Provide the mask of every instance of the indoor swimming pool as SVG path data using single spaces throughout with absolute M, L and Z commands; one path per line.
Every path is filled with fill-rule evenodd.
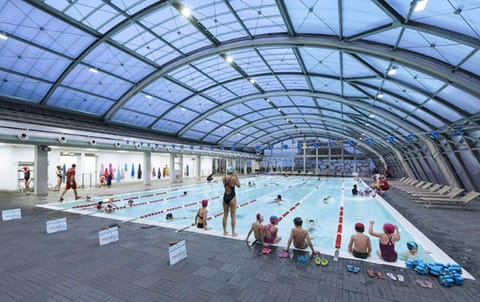
M 281 218 L 278 226 L 281 239 L 278 246 L 286 246 L 290 231 L 293 226 L 293 219 L 298 216 L 303 218 L 305 228 L 309 230 L 315 248 L 326 254 L 333 255 L 337 242 L 337 235 L 341 234 L 340 257 L 352 257 L 347 251 L 350 237 L 354 232 L 354 224 L 361 221 L 365 226 L 365 233 L 367 234 L 370 219 L 375 221 L 374 231 L 381 232 L 383 224 L 388 222 L 399 226 L 402 240 L 395 245 L 398 252 L 406 251 L 406 243 L 411 240 L 418 243 L 420 252 L 429 250 L 431 254 L 420 255 L 424 260 L 448 263 L 455 262 L 379 196 L 352 196 L 351 188 L 356 183 L 361 191 L 365 188 L 365 184 L 349 178 L 263 176 L 261 177 L 241 178 L 241 188 L 237 189 L 237 227 L 238 239 L 244 240 L 257 213 L 261 213 L 265 219 L 264 224 L 267 224 L 270 216 L 274 215 Z M 47 205 L 48 208 L 101 217 L 106 217 L 131 222 L 139 222 L 177 229 L 183 231 L 192 231 L 214 235 L 223 236 L 222 222 L 223 214 L 222 200 L 223 188 L 221 182 L 215 182 L 111 196 L 112 202 L 116 208 L 113 213 L 105 213 L 94 208 L 97 201 L 109 201 L 109 196 L 94 196 L 92 201 L 81 200 L 73 202 L 56 203 Z M 191 226 L 203 199 L 208 199 L 208 231 Z M 373 252 L 368 261 L 380 262 L 375 252 L 378 248 L 378 239 L 371 236 Z M 174 221 L 166 221 L 167 213 L 173 213 Z M 277 195 L 282 195 L 282 202 L 274 202 Z M 230 216 L 227 223 L 227 231 L 231 233 Z M 343 207 L 343 218 L 339 220 L 340 208 Z M 128 205 L 129 200 L 133 200 L 133 207 Z M 249 186 L 249 181 L 255 185 Z

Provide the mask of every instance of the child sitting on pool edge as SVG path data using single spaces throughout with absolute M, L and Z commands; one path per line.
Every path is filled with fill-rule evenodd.
M 364 234 L 363 235 L 364 229 L 364 225 L 359 222 L 355 224 L 355 229 L 357 233 L 351 236 L 350 242 L 348 246 L 348 250 L 355 258 L 365 259 L 371 255 L 371 245 L 370 238 Z
M 252 232 L 254 233 L 254 236 L 255 240 L 251 243 L 252 247 L 254 244 L 259 243 L 263 244 L 264 231 L 265 227 L 262 223 L 263 223 L 263 216 L 261 213 L 257 213 L 256 216 L 256 220 L 252 225 L 245 239 L 248 244 L 248 239 Z
M 292 228 L 288 241 L 287 246 L 284 250 L 288 253 L 291 243 L 293 242 L 294 247 L 298 249 L 304 249 L 310 246 L 311 252 L 312 250 L 312 255 L 320 253 L 315 250 L 311 241 L 308 231 L 302 228 L 303 221 L 301 217 L 297 217 L 293 219 L 294 224 L 294 228 Z

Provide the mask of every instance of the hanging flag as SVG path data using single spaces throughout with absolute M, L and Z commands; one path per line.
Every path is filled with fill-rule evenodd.
M 312 144 L 313 148 L 318 149 L 319 145 L 320 144 L 316 142 Z M 288 149 L 288 145 L 287 144 L 287 148 L 284 149 Z
M 116 178 L 116 182 L 119 183 L 121 179 L 121 175 L 120 168 L 119 164 L 117 165 Z
M 435 131 L 433 131 L 430 133 L 430 137 L 433 139 L 439 139 L 440 137 L 440 136 L 439 132 Z
M 132 163 L 131 170 L 131 177 L 134 177 L 135 176 L 134 163 Z
M 389 143 L 393 143 L 395 140 L 396 139 L 392 136 L 388 136 L 386 139 L 387 142 Z
M 255 148 L 257 152 L 261 150 L 261 146 L 260 145 L 256 145 L 258 146 L 255 146 Z
M 353 147 L 355 146 L 355 141 L 353 140 L 348 140 L 347 143 L 348 144 Z
M 67 165 L 63 164 L 62 169 L 62 182 L 65 182 L 66 172 L 66 166 Z
M 160 167 L 158 167 L 158 171 L 157 176 L 158 180 L 159 178 L 160 180 L 162 175 Z
M 189 166 L 187 163 L 186 168 L 186 175 L 188 178 L 189 174 Z
M 411 134 L 407 135 L 407 140 L 410 142 L 412 142 L 416 140 L 417 138 L 415 134 Z
M 457 137 L 462 136 L 464 132 L 464 129 L 462 128 L 460 129 L 456 129 L 454 132 L 454 136 Z
M 141 166 L 139 163 L 138 167 L 137 176 L 138 179 L 141 179 L 142 177 L 142 173 Z
M 372 138 L 367 138 L 365 141 L 365 142 L 367 145 L 371 145 L 374 141 L 374 139 Z

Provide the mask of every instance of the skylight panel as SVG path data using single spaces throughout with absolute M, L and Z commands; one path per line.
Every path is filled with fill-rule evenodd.
M 338 35 L 339 31 L 338 27 L 339 23 L 337 18 L 338 10 L 338 1 L 285 1 L 285 5 L 289 13 L 293 27 L 297 33 L 310 33 L 332 35 Z
M 123 105 L 123 109 L 124 108 L 141 112 L 147 114 L 155 116 L 159 116 L 163 114 L 173 106 L 172 104 L 163 100 L 159 99 L 155 97 L 150 98 L 146 98 L 143 93 L 138 93 L 130 99 L 129 99 L 127 103 Z
M 132 15 L 156 2 L 159 2 L 156 0 L 109 0 L 113 3 L 118 7 L 125 11 L 129 14 Z M 164 5 L 166 4 L 161 4 Z
M 247 35 L 242 26 L 223 1 L 214 1 L 208 4 L 204 4 L 205 2 L 192 0 L 194 1 L 187 1 L 181 2 L 186 6 L 191 8 L 193 16 L 212 34 L 220 41 L 224 41 L 237 38 L 243 37 Z
M 103 43 L 94 49 L 83 61 L 85 64 L 95 66 L 101 69 L 133 82 L 138 82 L 155 70 L 153 67 L 110 45 L 105 43 Z
M 301 113 L 306 114 L 318 114 L 318 109 L 314 108 L 300 107 L 298 107 L 298 109 Z
M 433 94 L 439 89 L 444 86 L 445 82 L 438 80 L 431 76 L 414 70 L 415 69 L 404 68 L 400 68 L 394 78 L 405 82 Z
M 424 104 L 423 107 L 429 109 L 434 112 L 435 112 L 440 116 L 450 121 L 450 122 L 454 122 L 461 119 L 463 116 L 458 112 L 454 110 L 450 107 L 447 107 L 445 104 L 433 99 L 431 99 Z
M 343 33 L 346 36 L 350 36 L 387 24 L 391 24 L 392 19 L 376 5 L 372 2 L 368 1 L 347 1 L 342 3 Z M 368 19 L 368 23 L 364 21 Z
M 228 110 L 237 114 L 242 115 L 252 112 L 252 110 L 251 108 L 246 106 L 243 104 L 236 104 L 232 106 L 230 106 L 229 105 Z
M 264 109 L 266 110 L 262 110 L 258 112 L 265 117 L 269 117 L 280 116 L 280 112 L 276 109 Z
M 234 93 L 239 96 L 242 96 L 254 94 L 258 93 L 259 91 L 245 79 L 244 80 L 243 78 L 238 80 L 230 82 L 224 84 L 225 87 Z M 262 83 L 259 83 L 260 86 L 262 86 Z
M 113 121 L 128 124 L 137 126 L 142 127 L 148 127 L 155 121 L 155 117 L 137 112 L 132 111 L 123 109 L 121 109 L 116 112 L 112 118 Z
M 341 82 L 338 80 L 331 79 L 318 77 L 311 77 L 311 80 L 314 87 L 315 91 L 318 91 L 330 93 L 341 95 Z
M 419 110 L 414 111 L 412 116 L 413 116 L 429 125 L 431 125 L 432 128 L 439 128 L 445 125 L 444 122 L 439 119 L 436 118 L 430 114 L 421 109 L 417 109 Z
M 299 65 L 295 55 L 291 48 L 270 47 L 266 48 L 260 48 L 259 51 L 267 62 L 274 72 L 300 72 L 302 71 Z
M 199 132 L 203 132 L 207 133 L 220 126 L 218 123 L 214 122 L 214 120 L 209 117 L 208 119 L 204 119 L 201 121 L 195 124 L 191 127 L 191 129 Z
M 245 48 L 247 49 L 235 50 L 228 53 L 234 58 L 236 64 L 244 70 L 248 74 L 260 74 L 272 72 L 271 71 L 254 49 L 250 48 Z
M 305 76 L 301 75 L 278 75 L 278 76 L 283 84 L 287 90 L 309 90 L 310 88 L 306 80 Z
M 272 108 L 272 106 L 270 103 L 263 99 L 257 99 L 246 102 L 243 103 L 243 104 L 251 108 L 252 108 L 253 111 L 257 111 L 263 109 Z
M 281 82 L 278 81 L 276 77 L 272 75 L 267 75 L 269 76 L 259 76 L 255 77 L 256 80 L 261 86 L 265 91 L 271 91 L 284 90 L 284 87 Z
M 43 82 L 36 79 L 31 78 L 19 75 L 12 73 L 7 73 L 0 70 L 0 95 L 10 96 L 13 97 L 21 98 L 28 102 L 40 102 L 45 95 L 51 87 L 51 83 Z
M 461 65 L 461 68 L 466 70 L 475 74 L 480 74 L 480 52 L 478 51 L 473 55 L 465 62 Z
M 347 78 L 350 77 L 376 76 L 376 74 L 366 66 L 362 63 L 348 54 L 344 54 L 343 57 L 343 77 Z
M 202 139 L 203 141 L 213 143 L 211 144 L 216 144 L 222 137 L 222 136 L 210 134 L 208 135 Z
M 232 6 L 252 35 L 256 35 L 279 32 L 287 32 L 286 27 L 274 0 L 265 0 L 260 2 L 242 1 L 235 1 L 229 2 Z
M 222 125 L 235 118 L 233 115 L 223 110 L 211 114 L 208 118 L 208 119 L 216 122 Z
M 214 135 L 218 136 L 223 138 L 224 137 L 232 132 L 233 130 L 232 128 L 224 125 L 220 127 L 219 127 L 209 134 L 209 136 Z
M 171 110 L 161 117 L 164 118 L 174 121 L 178 121 L 187 124 L 195 118 L 199 116 L 199 113 L 190 110 L 184 107 L 180 106 L 176 106 Z
M 55 54 L 43 50 L 31 45 L 12 39 L 8 39 L 0 43 L 0 67 L 4 69 L 50 81 L 56 81 L 57 79 L 71 62 L 71 61 Z
M 167 120 L 165 119 L 161 119 L 154 124 L 152 128 L 163 132 L 173 133 L 177 133 L 179 131 L 184 127 L 185 127 L 185 124 Z
M 432 57 L 450 64 L 455 65 L 459 64 L 473 49 L 470 47 L 451 40 L 445 39 L 438 36 L 434 36 L 429 34 L 412 30 L 406 29 L 399 44 L 399 47 L 404 49 Z
M 58 87 L 49 99 L 47 104 L 50 106 L 55 106 L 67 109 L 79 111 L 96 115 L 98 116 L 103 115 L 113 106 L 114 102 L 111 100 L 97 96 L 92 95 L 75 90 L 70 89 L 63 87 Z
M 280 107 L 283 113 L 288 114 L 298 114 L 300 113 L 299 108 L 293 107 Z
M 441 91 L 438 95 L 441 98 L 448 101 L 453 105 L 458 107 L 470 114 L 474 114 L 479 112 L 478 106 L 472 106 L 472 104 L 479 104 L 480 100 L 468 93 L 464 92 L 464 91 L 453 86 L 449 85 Z
M 182 135 L 185 137 L 199 140 L 207 134 L 208 133 L 191 130 L 188 130 Z
M 215 55 L 199 61 L 192 62 L 192 65 L 206 74 L 210 77 L 219 82 L 227 81 L 231 79 L 238 78 L 240 75 L 236 70 L 221 57 L 217 55 Z
M 303 47 L 299 49 L 305 65 L 308 72 L 312 73 L 325 74 L 330 75 L 339 76 L 339 66 L 340 62 L 339 60 L 338 51 L 336 51 L 329 49 Z
M 193 94 L 190 90 L 184 88 L 164 78 L 159 78 L 148 85 L 144 90 L 147 93 L 158 97 L 173 103 L 177 103 L 184 99 Z
M 199 70 L 189 65 L 187 65 L 173 71 L 169 73 L 169 76 L 197 90 L 201 90 L 207 87 L 217 84 L 205 74 Z
M 203 92 L 203 94 L 212 98 L 219 102 L 224 103 L 222 102 L 236 98 L 237 96 L 228 90 L 221 86 L 215 86 Z
M 234 129 L 238 129 L 243 126 L 247 124 L 248 123 L 244 120 L 240 118 L 235 118 L 237 119 L 231 120 L 232 121 L 228 122 L 228 126 L 232 127 Z
M 253 112 L 244 116 L 241 117 L 243 118 L 250 122 L 255 121 L 264 117 L 256 112 Z
M 284 106 L 294 106 L 294 105 L 289 97 L 285 96 L 279 96 L 277 97 L 271 97 L 271 99 L 275 104 L 275 105 L 283 107 Z
M 200 113 L 205 112 L 218 105 L 213 102 L 199 95 L 194 95 L 190 98 L 189 98 L 183 102 L 182 101 L 182 106 L 190 109 Z

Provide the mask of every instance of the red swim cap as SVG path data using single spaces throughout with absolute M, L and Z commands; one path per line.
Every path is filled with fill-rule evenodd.
M 208 201 L 209 200 L 206 199 L 202 200 L 201 204 L 202 202 L 202 207 L 206 207 L 208 205 Z
M 364 232 L 364 225 L 361 223 L 359 222 L 355 224 L 355 230 L 359 232 Z
M 389 223 L 385 223 L 383 227 L 384 232 L 387 234 L 393 234 L 395 230 L 395 226 L 394 225 Z

